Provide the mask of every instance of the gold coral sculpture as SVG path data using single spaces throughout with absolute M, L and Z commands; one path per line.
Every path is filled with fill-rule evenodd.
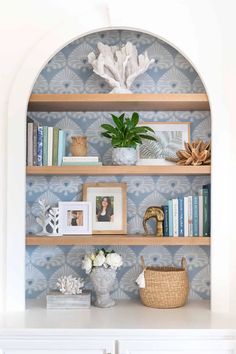
M 186 150 L 180 150 L 176 152 L 177 158 L 171 159 L 167 159 L 177 163 L 177 165 L 191 165 L 195 166 L 206 165 L 210 165 L 211 163 L 211 144 L 210 142 L 206 142 L 206 143 L 201 140 L 196 140 L 191 143 L 184 143 L 185 149 Z

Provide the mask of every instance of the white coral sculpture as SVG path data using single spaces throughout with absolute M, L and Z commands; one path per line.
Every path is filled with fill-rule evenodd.
M 52 229 L 52 233 L 49 234 L 52 236 L 59 236 L 59 230 L 58 232 L 59 224 L 59 208 L 55 207 L 54 207 L 49 210 L 49 220 L 48 224 L 50 225 Z
M 82 289 L 84 286 L 84 282 L 82 278 L 76 278 L 71 275 L 67 276 L 62 276 L 59 278 L 58 279 L 56 285 L 59 290 L 62 294 L 69 295 L 75 295 L 80 294 L 82 293 Z
M 131 93 L 130 88 L 133 82 L 139 75 L 143 73 L 148 69 L 149 65 L 153 63 L 155 59 L 149 59 L 146 51 L 142 54 L 138 55 L 138 53 L 135 45 L 130 42 L 128 42 L 123 46 L 120 49 L 116 46 L 109 46 L 99 42 L 97 46 L 100 53 L 97 58 L 94 52 L 88 53 L 88 61 L 92 66 L 95 73 L 106 80 L 113 89 L 110 93 Z
M 49 213 L 50 205 L 48 205 L 45 199 L 42 199 L 38 201 L 40 211 L 38 217 L 36 217 L 36 220 L 38 224 L 42 227 L 42 231 L 38 234 L 40 235 L 43 235 L 48 234 L 46 228 L 50 219 Z

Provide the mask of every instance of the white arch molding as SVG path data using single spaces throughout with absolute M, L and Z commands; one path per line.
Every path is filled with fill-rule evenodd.
M 170 37 L 170 29 L 165 31 L 165 27 L 155 29 L 156 23 L 147 26 L 145 16 L 140 23 L 140 17 L 136 24 L 133 15 L 126 14 L 126 20 L 132 24 L 132 28 L 124 25 L 121 19 L 121 27 L 117 19 L 118 14 L 116 7 L 115 20 L 111 21 L 112 15 L 112 8 L 109 9 L 110 13 L 108 17 L 107 8 L 100 9 L 96 12 L 94 11 L 92 20 L 87 23 L 83 21 L 83 15 L 78 18 L 69 18 L 62 24 L 58 25 L 55 29 L 39 42 L 35 46 L 19 70 L 13 85 L 9 99 L 8 115 L 7 150 L 7 226 L 6 245 L 5 274 L 6 283 L 5 286 L 5 302 L 7 311 L 21 310 L 25 310 L 25 152 L 26 142 L 25 125 L 28 101 L 34 84 L 39 74 L 50 58 L 54 56 L 58 51 L 72 41 L 83 36 L 100 30 L 121 29 L 137 30 L 143 32 L 145 32 L 162 39 L 171 45 L 176 48 L 171 42 Z M 211 308 L 215 311 L 227 311 L 228 307 L 228 302 L 227 261 L 223 266 L 216 261 L 223 254 L 227 254 L 227 244 L 222 242 L 221 229 L 215 227 L 215 219 L 213 214 L 212 221 L 212 228 L 214 235 L 212 239 L 212 262 L 211 277 L 213 281 L 212 288 L 212 295 Z M 220 184 L 221 176 L 214 178 L 212 187 L 213 191 L 213 211 L 214 209 L 214 192 Z M 177 48 L 189 61 L 194 62 L 189 55 L 186 55 L 187 50 L 180 50 Z M 217 167 L 217 161 L 215 161 L 212 170 L 213 174 L 221 169 Z M 121 8 L 120 18 L 122 19 L 122 10 Z M 14 224 L 12 221 L 12 215 L 14 215 Z M 176 31 L 173 27 L 172 32 Z M 222 220 L 223 223 L 227 221 Z

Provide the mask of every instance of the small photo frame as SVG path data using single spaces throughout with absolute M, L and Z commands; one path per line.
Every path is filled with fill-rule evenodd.
M 68 234 L 69 235 L 81 235 L 92 234 L 92 208 L 90 202 L 74 201 L 76 202 L 59 202 L 59 233 L 64 235 Z
M 87 201 L 91 202 L 92 208 L 92 230 L 93 234 L 127 234 L 127 227 L 126 192 L 127 188 L 126 183 L 89 183 L 83 185 L 83 199 Z
M 176 152 L 179 150 L 184 149 L 184 142 L 190 142 L 190 122 L 166 122 L 162 123 L 158 122 L 146 122 L 138 124 L 139 126 L 146 125 L 154 130 L 157 141 L 143 140 L 143 144 L 139 145 L 138 152 L 138 160 L 137 165 L 170 165 L 174 162 L 167 161 L 166 158 L 176 158 Z

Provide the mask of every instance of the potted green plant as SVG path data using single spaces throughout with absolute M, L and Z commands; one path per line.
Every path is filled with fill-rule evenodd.
M 111 140 L 111 143 L 113 148 L 112 155 L 112 159 L 113 165 L 135 165 L 137 161 L 137 146 L 142 143 L 143 139 L 146 139 L 156 141 L 153 130 L 149 127 L 145 126 L 138 126 L 139 120 L 139 114 L 136 112 L 134 112 L 131 117 L 125 117 L 125 112 L 119 116 L 115 116 L 114 114 L 111 114 L 114 125 L 108 124 L 102 124 L 101 126 L 105 131 L 102 132 L 101 135 Z M 149 134 L 149 132 L 152 133 L 154 134 Z

